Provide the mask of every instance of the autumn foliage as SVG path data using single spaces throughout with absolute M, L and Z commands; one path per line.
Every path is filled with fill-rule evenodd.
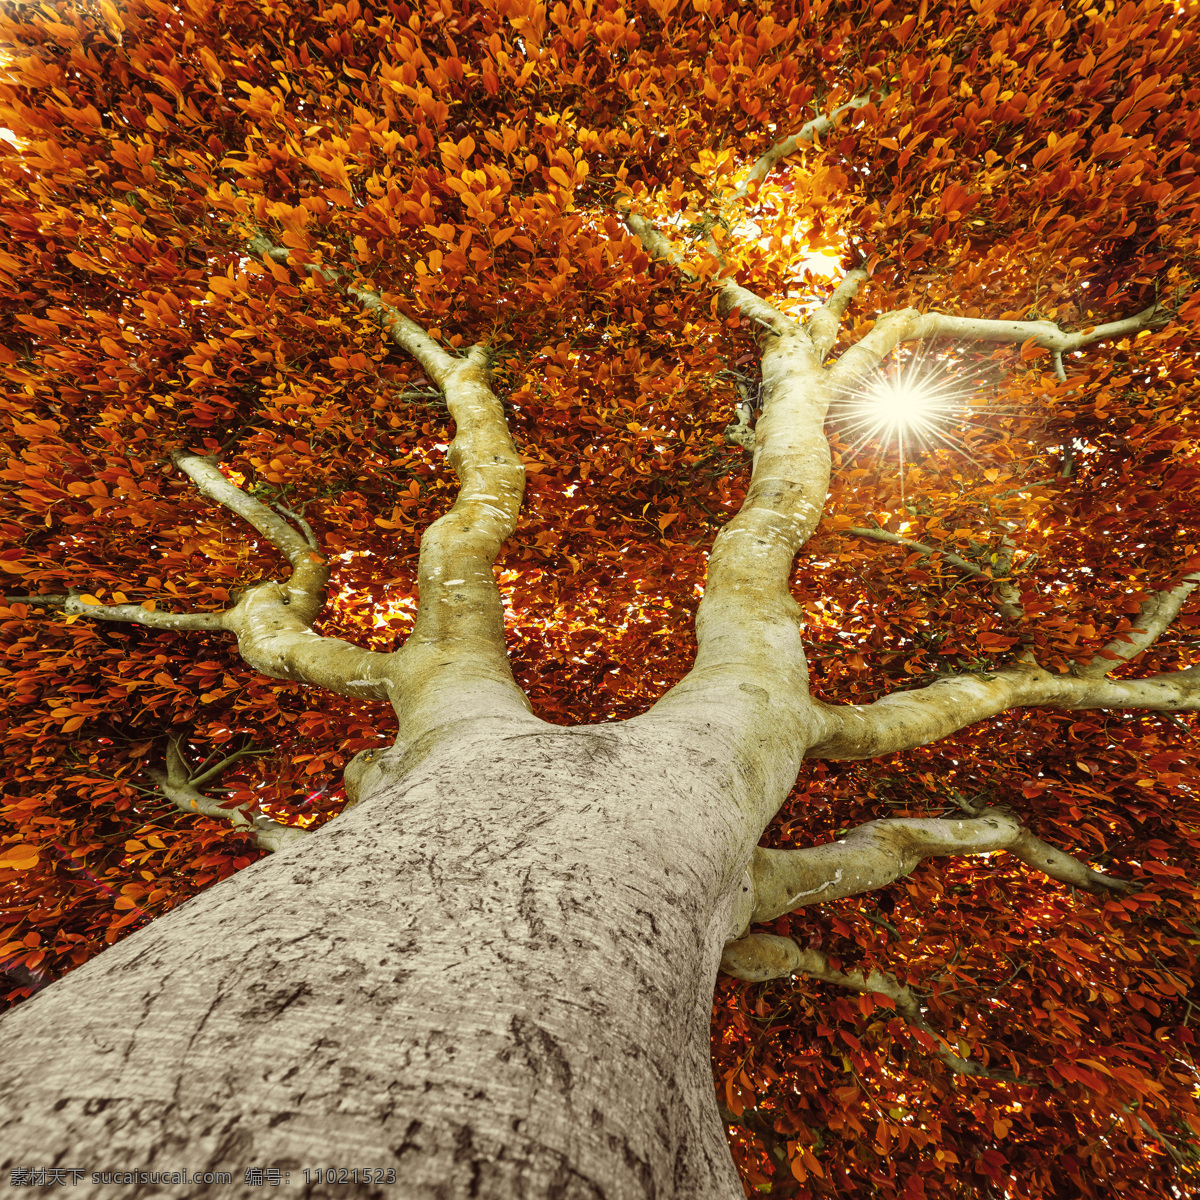
M 454 494 L 442 453 L 452 434 L 438 393 L 344 288 L 367 285 L 453 348 L 485 340 L 529 483 L 521 525 L 499 563 L 514 671 L 542 717 L 568 725 L 639 713 L 688 670 L 708 545 L 744 493 L 749 456 L 723 438 L 740 400 L 755 398 L 753 325 L 718 316 L 707 279 L 725 269 L 797 317 L 860 260 L 870 271 L 835 353 L 866 333 L 876 313 L 900 306 L 1085 329 L 1162 301 L 1172 323 L 1065 358 L 1063 374 L 1039 347 L 935 346 L 971 396 L 942 439 L 915 446 L 859 436 L 850 407 L 830 418 L 836 472 L 824 523 L 796 564 L 792 592 L 805 609 L 814 692 L 827 702 L 864 701 L 962 670 L 985 673 L 1023 650 L 1060 672 L 1096 654 L 1148 597 L 1200 569 L 1200 458 L 1195 331 L 1200 319 L 1200 9 L 1194 1 L 893 3 L 572 0 L 267 2 L 61 0 L 6 5 L 0 17 L 0 310 L 1 566 L 10 597 L 78 590 L 86 602 L 211 611 L 278 570 L 278 555 L 169 465 L 172 449 L 217 454 L 227 474 L 259 498 L 303 511 L 337 565 L 319 630 L 380 650 L 401 644 L 413 620 L 419 535 Z M 921 992 L 930 1020 L 960 1052 L 1018 1076 L 1017 1084 L 955 1076 L 882 997 L 856 996 L 805 979 L 717 983 L 713 1026 L 714 1080 L 748 1190 L 795 1197 L 1155 1197 L 1198 1194 L 1200 1137 L 1194 1054 L 1198 821 L 1194 715 L 1016 710 L 927 747 L 864 763 L 810 763 L 763 844 L 809 846 L 872 817 L 936 815 L 981 798 L 1019 813 L 1041 837 L 1142 886 L 1124 897 L 1096 900 L 1030 873 L 1006 855 L 926 863 L 901 884 L 778 919 L 776 928 L 849 964 L 884 966 Z M 256 676 L 227 636 L 90 622 L 13 599 L 2 611 L 1 958 L 12 1003 L 260 854 L 249 834 L 175 810 L 148 775 L 181 729 L 196 762 L 248 750 L 212 785 L 286 824 L 317 825 L 341 809 L 340 769 L 356 751 L 391 740 L 392 711 Z M 871 100 L 735 198 L 749 164 L 786 135 L 857 96 Z M 1023 618 L 998 613 L 990 584 L 932 556 L 849 532 L 885 529 L 968 560 L 1018 589 Z M 1180 670 L 1197 660 L 1195 604 L 1124 675 Z M 698 281 L 651 260 L 620 217 L 631 201 L 677 240 Z M 247 250 L 260 231 L 292 254 L 286 265 Z

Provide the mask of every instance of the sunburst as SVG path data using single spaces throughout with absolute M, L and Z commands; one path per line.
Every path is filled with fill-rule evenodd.
M 952 347 L 931 356 L 920 344 L 915 350 L 903 349 L 880 369 L 861 379 L 831 406 L 830 419 L 851 447 L 842 462 L 852 461 L 865 451 L 873 450 L 875 458 L 888 458 L 894 445 L 899 475 L 901 502 L 904 497 L 905 460 L 943 447 L 978 466 L 964 438 L 966 427 L 986 417 L 993 420 L 1009 414 L 1009 406 L 998 407 L 991 393 L 997 380 L 996 364 L 964 361 L 964 355 Z

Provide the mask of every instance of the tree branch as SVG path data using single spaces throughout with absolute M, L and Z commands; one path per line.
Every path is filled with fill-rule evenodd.
M 446 456 L 461 485 L 451 511 L 431 524 L 421 539 L 418 567 L 419 607 L 412 632 L 401 652 L 403 685 L 429 703 L 435 690 L 448 720 L 473 710 L 481 714 L 499 710 L 531 712 L 529 701 L 512 676 L 506 648 L 502 604 L 494 573 L 494 561 L 516 525 L 525 486 L 525 468 L 512 442 L 501 403 L 492 390 L 489 352 L 484 345 L 473 346 L 463 357 L 447 353 L 420 325 L 387 304 L 373 291 L 347 285 L 342 291 L 368 310 L 376 312 L 394 342 L 415 358 L 425 372 L 442 390 L 457 431 Z M 290 262 L 290 253 L 260 233 L 249 242 L 252 251 L 281 263 Z M 338 273 L 306 263 L 304 268 L 341 287 Z
M 1018 663 L 985 677 L 969 674 L 942 679 L 924 688 L 894 693 L 865 705 L 834 705 L 813 701 L 826 726 L 807 748 L 805 757 L 844 760 L 876 757 L 936 741 L 969 725 L 1016 707 L 1046 707 L 1066 709 L 1143 709 L 1153 711 L 1195 711 L 1200 709 L 1200 666 L 1138 680 L 1116 680 L 1052 674 L 1032 663 Z
M 826 134 L 835 128 L 839 119 L 846 113 L 855 111 L 874 101 L 875 94 L 866 94 L 852 99 L 827 115 L 823 114 L 807 122 L 794 134 L 773 146 L 757 159 L 746 179 L 733 194 L 730 199 L 736 201 L 748 196 L 751 185 L 759 184 L 764 180 L 780 159 L 789 156 L 803 145 L 811 145 L 816 137 Z
M 270 580 L 245 591 L 234 608 L 222 614 L 222 627 L 236 634 L 242 658 L 255 669 L 273 678 L 306 682 L 355 699 L 390 699 L 389 676 L 394 673 L 389 655 L 363 649 L 341 639 L 321 637 L 310 628 L 324 604 L 324 588 L 331 572 L 326 558 L 311 543 L 317 539 L 305 521 L 299 534 L 285 519 L 227 479 L 211 457 L 178 452 L 171 456 L 177 467 L 192 480 L 202 495 L 241 517 L 281 551 L 293 568 L 286 585 Z
M 166 759 L 166 770 L 150 767 L 147 772 L 167 798 L 185 813 L 196 813 L 227 822 L 236 828 L 251 829 L 260 848 L 272 852 L 306 836 L 307 830 L 283 825 L 262 815 L 250 818 L 240 809 L 222 808 L 218 801 L 198 791 L 200 785 L 223 771 L 236 760 L 254 751 L 239 751 L 201 775 L 193 777 L 180 745 L 181 735 L 169 738 Z
M 419 608 L 406 651 L 422 655 L 428 671 L 437 670 L 447 711 L 458 711 L 471 702 L 465 687 L 475 694 L 481 710 L 532 711 L 529 701 L 512 676 L 506 649 L 503 609 L 493 567 L 501 548 L 516 526 L 525 484 L 524 466 L 512 442 L 501 403 L 492 390 L 487 348 L 475 346 L 442 381 L 456 431 L 448 452 L 448 460 L 460 481 L 460 491 L 450 512 L 433 523 L 421 538 L 418 568 Z
M 977 565 L 955 554 L 882 529 L 871 529 L 863 527 L 851 527 L 847 532 L 855 536 L 906 547 L 928 556 L 938 556 L 967 575 L 985 580 L 991 584 L 993 589 L 993 598 L 1001 615 L 1010 620 L 1020 620 L 1024 614 L 1019 601 L 1019 594 L 1013 586 L 1004 580 L 999 580 Z
M 330 572 L 324 556 L 318 552 L 307 536 L 302 536 L 271 509 L 235 485 L 222 474 L 213 458 L 176 450 L 170 457 L 180 471 L 189 477 L 201 494 L 239 516 L 264 536 L 285 556 L 292 567 L 293 573 L 288 585 L 314 617 L 323 603 L 322 593 Z
M 323 589 L 330 572 L 325 558 L 312 546 L 316 536 L 305 521 L 303 536 L 267 507 L 238 488 L 220 472 L 213 459 L 180 451 L 172 455 L 173 461 L 203 495 L 240 516 L 271 541 L 288 559 L 293 571 L 286 585 L 270 580 L 246 591 L 233 608 L 220 613 L 169 613 L 130 604 L 112 606 L 86 603 L 75 588 L 66 595 L 48 595 L 8 598 L 10 602 L 22 602 L 60 610 L 68 616 L 133 623 L 155 628 L 178 630 L 224 630 L 237 636 L 241 656 L 251 666 L 269 677 L 307 682 L 356 699 L 390 699 L 390 656 L 362 649 L 342 640 L 315 635 L 310 626 L 324 603 Z
M 865 977 L 861 970 L 841 971 L 833 968 L 827 956 L 818 951 L 800 947 L 793 939 L 760 932 L 754 933 L 726 945 L 721 962 L 721 970 L 733 977 L 750 981 L 762 981 L 798 974 L 805 974 L 827 983 L 865 994 L 881 994 L 892 1000 L 898 1013 L 911 1025 L 933 1039 L 938 1055 L 955 1074 L 988 1078 L 1017 1083 L 1017 1078 L 1009 1072 L 995 1072 L 963 1058 L 952 1050 L 945 1038 L 941 1037 L 926 1020 L 914 995 L 908 985 L 902 985 L 891 975 L 874 968 Z
M 205 770 L 203 762 L 190 777 L 187 782 L 196 788 L 225 772 L 233 763 L 245 757 L 251 757 L 271 753 L 271 751 L 260 749 L 244 748 L 221 759 L 217 764 Z
M 737 308 L 775 335 L 763 339 L 760 401 L 764 411 L 754 431 L 754 466 L 742 509 L 719 532 L 709 558 L 707 584 L 696 618 L 698 651 L 690 674 L 654 706 L 661 713 L 679 703 L 693 703 L 699 691 L 721 695 L 724 703 L 742 708 L 755 705 L 757 689 L 740 688 L 750 665 L 779 678 L 781 698 L 789 695 L 798 703 L 807 692 L 807 678 L 799 636 L 799 611 L 786 586 L 794 556 L 818 522 L 828 484 L 829 452 L 822 430 L 829 397 L 821 382 L 821 356 L 804 330 L 770 304 L 730 280 L 716 281 L 722 311 Z M 680 267 L 682 261 L 666 238 L 645 218 L 626 211 L 626 222 L 652 256 Z M 748 443 L 748 411 L 731 432 Z
M 315 274 L 337 287 L 367 310 L 374 313 L 392 341 L 418 361 L 428 377 L 441 386 L 445 376 L 453 370 L 458 359 L 442 347 L 417 323 L 383 300 L 382 296 L 372 290 L 341 284 L 342 275 L 338 272 L 312 264 L 303 264 L 302 269 L 311 274 Z M 259 257 L 267 256 L 279 264 L 290 264 L 292 256 L 287 249 L 274 244 L 270 238 L 259 232 L 248 243 L 249 250 Z
M 1185 576 L 1185 581 L 1174 589 L 1155 593 L 1141 604 L 1138 615 L 1130 630 L 1107 643 L 1095 657 L 1085 664 L 1077 664 L 1073 671 L 1077 676 L 1088 679 L 1102 678 L 1121 664 L 1131 660 L 1149 648 L 1177 617 L 1187 599 L 1200 581 L 1200 572 Z
M 828 490 L 830 454 L 823 423 L 834 392 L 822 367 L 823 345 L 830 344 L 835 316 L 844 310 L 858 281 L 856 277 L 837 290 L 826 306 L 826 320 L 801 327 L 766 301 L 729 280 L 716 281 L 722 312 L 737 308 L 774 335 L 761 338 L 761 415 L 753 432 L 753 463 L 750 483 L 740 511 L 720 530 L 709 557 L 707 583 L 696 617 L 697 654 L 690 673 L 653 707 L 660 716 L 679 705 L 693 705 L 703 698 L 721 704 L 731 720 L 749 728 L 747 722 L 778 721 L 782 727 L 807 724 L 808 677 L 800 636 L 801 613 L 787 586 L 793 559 L 818 524 Z M 625 219 L 652 257 L 682 265 L 671 244 L 645 218 L 626 212 Z M 747 412 L 729 434 L 743 445 L 750 443 Z M 764 700 L 779 707 L 768 718 L 763 711 Z
M 1173 310 L 1156 302 L 1130 317 L 1071 333 L 1048 321 L 1008 321 L 959 317 L 935 312 L 923 314 L 914 308 L 895 310 L 880 315 L 871 331 L 843 354 L 830 373 L 842 388 L 851 388 L 868 375 L 902 342 L 937 338 L 1015 344 L 1031 341 L 1060 355 L 1144 329 L 1160 328 L 1170 321 Z
M 1127 890 L 1132 884 L 1098 873 L 1066 853 L 1035 837 L 1013 816 L 999 809 L 986 809 L 966 819 L 929 818 L 876 820 L 856 827 L 833 843 L 799 849 L 756 848 L 750 867 L 753 904 L 747 924 L 760 923 L 805 906 L 827 902 L 877 889 L 911 873 L 926 857 L 953 857 L 1005 850 L 1053 879 L 1096 893 Z
M 737 310 L 773 336 L 762 337 L 762 415 L 753 431 L 749 430 L 749 413 L 739 408 L 738 421 L 727 430 L 728 440 L 754 450 L 751 480 L 741 511 L 719 532 L 709 558 L 707 582 L 696 620 L 698 651 L 690 674 L 654 706 L 660 713 L 704 695 L 729 709 L 753 710 L 755 720 L 763 720 L 764 696 L 772 705 L 794 702 L 792 711 L 771 714 L 793 723 L 807 696 L 807 672 L 800 640 L 800 611 L 786 586 L 795 554 L 812 533 L 824 508 L 831 458 L 822 427 L 833 393 L 821 363 L 835 341 L 840 319 L 868 273 L 851 270 L 822 307 L 802 327 L 768 301 L 736 283 L 732 276 L 714 280 L 722 313 Z M 870 96 L 860 96 L 826 116 L 819 116 L 760 156 L 731 200 L 740 200 L 784 156 L 835 126 L 840 116 L 869 104 Z M 620 215 L 653 259 L 671 264 L 688 280 L 698 278 L 674 246 L 648 219 L 625 208 Z M 744 685 L 748 678 L 770 682 L 772 688 Z
M 861 268 L 854 268 L 848 272 L 825 303 L 809 316 L 806 326 L 810 339 L 819 352 L 823 360 L 833 347 L 847 306 L 856 296 L 862 282 L 869 278 L 867 271 Z
M 303 508 L 307 505 L 302 505 L 300 513 L 277 501 L 272 505 L 276 510 L 295 522 L 302 532 L 310 548 L 314 550 L 319 550 L 319 542 L 311 526 L 303 516 Z
M 795 322 L 757 294 L 738 285 L 733 276 L 713 281 L 719 293 L 719 311 L 726 314 L 738 308 L 742 315 L 775 334 L 793 333 L 797 328 Z M 699 277 L 688 266 L 670 240 L 649 220 L 629 209 L 622 209 L 621 214 L 628 228 L 633 232 L 652 259 L 673 265 L 686 281 L 694 281 Z
M 71 589 L 68 594 L 9 595 L 5 597 L 5 604 L 21 603 L 36 607 L 59 609 L 65 616 L 84 616 L 101 620 L 138 624 L 153 628 L 179 630 L 226 630 L 225 613 L 174 613 L 148 609 L 136 604 L 108 605 L 84 602 L 78 589 Z

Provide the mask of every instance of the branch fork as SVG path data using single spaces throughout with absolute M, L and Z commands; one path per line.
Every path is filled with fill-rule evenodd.
M 182 735 L 169 738 L 164 768 L 147 768 L 147 772 L 164 796 L 184 813 L 196 813 L 229 823 L 233 827 L 252 831 L 259 847 L 272 853 L 308 835 L 305 829 L 283 825 L 262 815 L 249 817 L 239 808 L 225 808 L 218 801 L 198 790 L 203 784 L 217 777 L 236 761 L 245 756 L 266 752 L 244 749 L 227 756 L 210 768 L 193 772 L 187 762 L 182 746 Z

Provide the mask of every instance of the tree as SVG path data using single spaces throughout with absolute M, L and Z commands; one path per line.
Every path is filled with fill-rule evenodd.
M 27 1182 L 32 1168 L 104 1170 L 232 1172 L 221 1194 L 260 1194 L 255 1169 L 276 1169 L 314 1196 L 730 1197 L 744 1186 L 782 1196 L 1194 1195 L 1200 1126 L 1191 1059 L 1196 897 L 1194 586 L 1200 575 L 1195 350 L 1200 102 L 1195 4 L 834 3 L 435 3 L 60 3 L 6 9 L 3 188 L 4 569 L 18 584 L 5 609 L 4 881 L 13 914 L 2 952 L 14 1006 L 0 1023 L 4 1168 Z

